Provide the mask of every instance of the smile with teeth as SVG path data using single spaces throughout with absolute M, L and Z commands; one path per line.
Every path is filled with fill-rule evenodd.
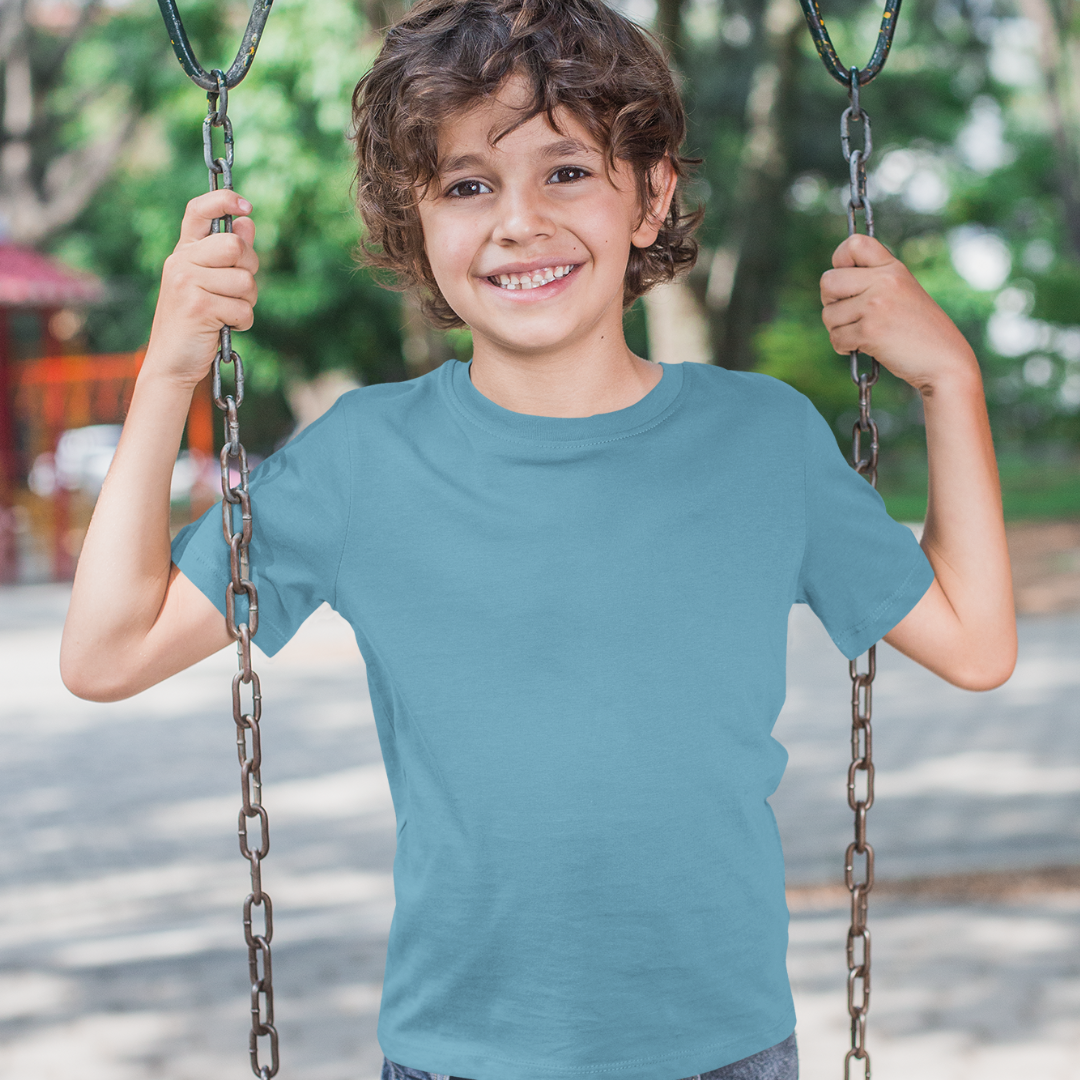
M 573 264 L 561 266 L 547 267 L 530 272 L 518 274 L 503 274 L 489 277 L 488 280 L 504 289 L 513 290 L 521 290 L 537 288 L 546 285 L 555 280 L 567 276 L 574 268 Z

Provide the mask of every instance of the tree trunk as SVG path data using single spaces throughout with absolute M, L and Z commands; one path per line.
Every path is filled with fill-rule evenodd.
M 402 357 L 407 378 L 413 378 L 433 370 L 452 357 L 452 352 L 446 334 L 432 326 L 422 312 L 419 301 L 412 292 L 404 292 L 402 296 Z
M 1045 81 L 1052 130 L 1058 157 L 1057 168 L 1058 186 L 1068 243 L 1074 258 L 1080 258 L 1080 78 L 1076 75 L 1080 64 L 1080 44 L 1074 32 L 1080 17 L 1080 5 L 1074 0 L 1020 0 L 1020 8 L 1023 14 L 1038 26 L 1040 33 L 1039 59 Z
M 710 352 L 707 324 L 698 300 L 686 281 L 679 280 L 655 287 L 644 295 L 650 360 L 657 363 L 710 362 Z
M 655 27 L 656 33 L 667 46 L 670 59 L 676 66 L 680 66 L 686 43 L 682 15 L 686 0 L 658 0 Z
M 41 37 L 27 19 L 28 0 L 10 0 L 0 15 L 0 64 L 3 68 L 3 110 L 0 119 L 0 222 L 11 239 L 34 246 L 72 222 L 83 211 L 112 170 L 140 115 L 130 100 L 117 108 L 114 126 L 91 141 L 71 150 L 59 150 L 50 134 L 68 119 L 48 114 L 44 104 L 52 89 L 60 84 L 67 55 L 74 41 L 83 34 L 100 8 L 99 0 L 87 0 L 58 45 Z M 85 98 L 72 105 L 72 114 L 87 107 Z
M 787 0 L 771 0 L 765 19 L 768 46 L 765 58 L 756 69 L 747 103 L 748 118 L 739 185 L 739 206 L 733 218 L 742 224 L 734 239 L 735 267 L 726 304 L 722 288 L 712 297 L 714 338 L 718 363 L 733 369 L 749 370 L 755 362 L 753 339 L 758 327 L 772 316 L 777 276 L 782 263 L 782 236 L 786 211 L 784 198 L 789 179 L 787 124 L 791 115 L 799 53 L 799 37 L 804 31 L 797 6 Z

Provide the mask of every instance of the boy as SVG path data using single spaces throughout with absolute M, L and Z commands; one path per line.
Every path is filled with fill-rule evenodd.
M 792 602 L 809 602 L 849 658 L 881 637 L 956 684 L 979 690 L 1005 681 L 1015 661 L 1015 623 L 996 472 L 977 363 L 965 340 L 898 261 L 866 236 L 846 240 L 821 282 L 825 322 L 837 350 L 864 349 L 923 393 L 930 458 L 930 502 L 922 550 L 839 453 L 829 428 L 804 398 L 776 380 L 702 365 L 653 365 L 632 355 L 621 334 L 624 306 L 693 261 L 692 220 L 678 206 L 683 113 L 662 55 L 637 28 L 596 0 L 423 0 L 393 29 L 355 96 L 359 202 L 377 263 L 419 293 L 436 323 L 471 327 L 475 354 L 410 382 L 356 390 L 256 471 L 251 484 L 256 527 L 250 560 L 260 599 L 260 646 L 273 654 L 323 600 L 351 622 L 363 655 L 398 821 L 395 898 L 379 1027 L 386 1078 L 470 1077 L 476 1080 L 671 1080 L 698 1075 L 788 1080 L 798 1074 L 787 972 L 782 852 L 769 804 L 787 756 L 769 734 L 783 700 L 786 626 Z M 192 200 L 165 270 L 151 340 L 120 446 L 84 546 L 66 628 L 61 668 L 74 693 L 104 701 L 134 693 L 230 643 L 220 616 L 229 558 L 215 510 L 168 545 L 168 481 L 192 387 L 207 372 L 220 323 L 249 328 L 256 296 L 252 221 L 241 216 L 232 235 L 209 235 L 212 217 L 252 210 L 238 195 L 220 191 Z

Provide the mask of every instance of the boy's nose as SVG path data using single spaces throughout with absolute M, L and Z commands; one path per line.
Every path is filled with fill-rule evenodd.
M 500 202 L 499 213 L 494 236 L 495 242 L 506 243 L 527 244 L 538 238 L 554 235 L 555 225 L 542 200 L 523 194 L 507 193 Z

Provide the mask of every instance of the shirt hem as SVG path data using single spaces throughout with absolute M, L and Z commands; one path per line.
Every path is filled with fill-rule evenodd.
M 916 605 L 930 588 L 935 576 L 920 548 L 919 554 L 902 583 L 864 619 L 853 628 L 835 637 L 834 642 L 847 659 L 854 660 L 896 626 Z
M 188 580 L 204 594 L 225 619 L 225 589 L 228 582 L 227 576 L 222 576 L 220 567 L 207 562 L 198 554 L 186 551 L 177 558 L 173 557 L 175 564 Z M 282 648 L 288 639 L 279 634 L 275 634 L 272 626 L 267 624 L 251 639 L 267 657 L 272 657 Z M 238 603 L 246 604 L 246 597 L 238 600 Z
M 380 1037 L 380 1045 L 386 1058 L 408 1067 L 440 1075 L 468 1077 L 475 1080 L 520 1080 L 564 1080 L 576 1077 L 586 1077 L 590 1080 L 658 1080 L 657 1069 L 661 1069 L 667 1074 L 659 1080 L 680 1080 L 716 1070 L 769 1048 L 789 1037 L 795 1029 L 796 1019 L 793 1010 L 788 1010 L 785 1019 L 755 1035 L 723 1040 L 671 1053 L 591 1065 L 562 1065 L 519 1060 L 488 1053 L 479 1054 L 463 1053 L 444 1044 L 402 1044 Z

